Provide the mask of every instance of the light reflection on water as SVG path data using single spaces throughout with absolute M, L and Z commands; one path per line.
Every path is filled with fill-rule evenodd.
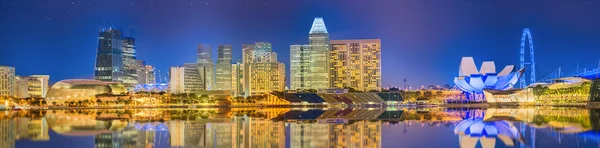
M 58 147 L 190 147 L 234 147 L 238 148 L 263 147 L 299 147 L 303 148 L 324 147 L 353 147 L 360 148 L 383 147 L 415 147 L 419 148 L 436 147 L 567 147 L 599 147 L 600 143 L 599 124 L 600 110 L 576 108 L 532 108 L 510 109 L 457 109 L 435 108 L 416 109 L 400 108 L 372 109 L 301 109 L 273 108 L 267 109 L 211 108 L 209 109 L 148 109 L 126 110 L 59 110 L 37 111 L 6 111 L 0 114 L 0 147 L 4 148 L 17 147 L 21 148 Z

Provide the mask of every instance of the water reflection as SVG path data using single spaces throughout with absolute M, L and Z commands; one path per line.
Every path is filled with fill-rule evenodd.
M 375 109 L 294 109 L 284 108 L 262 109 L 234 109 L 216 108 L 214 109 L 148 109 L 126 110 L 59 110 L 37 111 L 6 111 L 0 115 L 0 147 L 97 147 L 101 148 L 118 147 L 184 147 L 188 148 L 213 147 L 232 147 L 239 148 L 262 147 L 287 147 L 302 148 L 325 147 L 353 147 L 360 148 L 383 147 L 476 147 L 573 147 L 599 146 L 600 138 L 597 132 L 600 128 L 599 119 L 600 113 L 596 110 L 569 108 L 476 109 L 453 109 L 437 108 L 417 109 L 397 108 Z M 90 138 L 94 141 L 70 141 L 70 143 L 61 143 L 60 139 L 75 139 L 79 137 Z

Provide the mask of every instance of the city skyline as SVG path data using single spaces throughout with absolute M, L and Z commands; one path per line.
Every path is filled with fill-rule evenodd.
M 307 44 L 306 36 L 314 17 L 323 17 L 331 39 L 359 39 L 380 38 L 382 43 L 382 87 L 403 85 L 402 79 L 406 77 L 410 86 L 436 84 L 452 84 L 451 80 L 456 74 L 457 62 L 464 56 L 473 56 L 482 61 L 494 60 L 499 65 L 518 65 L 520 36 L 523 28 L 530 28 L 536 49 L 538 79 L 546 76 L 561 66 L 568 75 L 579 65 L 579 70 L 596 68 L 598 61 L 597 55 L 600 51 L 596 42 L 600 39 L 599 20 L 595 20 L 600 12 L 594 9 L 598 4 L 591 1 L 575 1 L 567 4 L 558 1 L 542 2 L 459 2 L 451 3 L 438 1 L 422 2 L 409 1 L 391 2 L 377 2 L 355 1 L 350 7 L 363 6 L 369 10 L 381 10 L 372 12 L 363 11 L 357 12 L 343 7 L 350 6 L 340 1 L 307 1 L 299 2 L 267 1 L 228 3 L 208 0 L 205 4 L 159 1 L 154 4 L 148 4 L 137 1 L 125 2 L 108 1 L 104 3 L 59 1 L 14 1 L 2 6 L 2 20 L 9 23 L 0 24 L 3 32 L 0 54 L 9 56 L 0 60 L 0 65 L 15 67 L 16 75 L 26 75 L 43 74 L 52 76 L 50 82 L 74 78 L 93 78 L 93 73 L 89 67 L 93 67 L 97 40 L 94 36 L 103 24 L 113 24 L 124 30 L 124 35 L 136 38 L 135 48 L 138 59 L 142 59 L 162 72 L 164 78 L 169 67 L 196 61 L 195 45 L 204 43 L 213 45 L 232 44 L 233 61 L 241 58 L 241 44 L 257 42 L 271 42 L 280 61 L 289 66 L 289 45 Z M 232 8 L 232 12 L 210 16 L 201 12 L 219 11 L 224 8 Z M 97 9 L 109 4 L 120 4 L 120 8 Z M 56 53 L 74 55 L 67 58 L 56 58 Z M 253 15 L 265 15 L 255 20 L 244 19 Z M 18 9 L 37 6 L 33 12 Z M 60 34 L 64 34 L 64 40 L 53 39 Z M 72 68 L 67 71 L 60 68 L 50 68 L 60 66 Z M 550 10 L 565 10 L 558 14 Z M 232 25 L 236 21 L 246 25 Z M 115 13 L 102 13 L 112 9 Z M 288 71 L 287 76 L 287 87 L 290 79 Z M 568 55 L 557 59 L 556 55 Z M 211 48 L 212 52 L 216 53 L 217 48 Z M 38 54 L 23 54 L 31 51 Z M 388 14 L 399 14 L 391 18 Z M 147 16 L 157 16 L 155 20 Z M 446 4 L 453 7 L 438 6 Z M 55 30 L 45 29 L 52 26 Z M 211 60 L 216 62 L 216 55 Z M 199 10 L 193 8 L 209 8 Z M 251 10 L 266 10 L 257 12 Z M 173 18 L 168 16 L 181 16 Z

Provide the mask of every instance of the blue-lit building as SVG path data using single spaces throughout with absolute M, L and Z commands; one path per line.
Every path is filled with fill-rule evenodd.
M 495 65 L 493 61 L 487 61 L 483 62 L 480 69 L 477 68 L 472 57 L 463 57 L 460 64 L 459 72 L 459 76 L 454 78 L 454 82 L 458 88 L 459 88 L 467 94 L 467 99 L 472 100 L 484 100 L 483 94 L 484 90 L 505 90 L 512 89 L 522 75 L 524 71 L 524 69 L 519 70 L 514 73 L 514 65 L 507 65 L 503 70 L 498 73 L 496 71 Z

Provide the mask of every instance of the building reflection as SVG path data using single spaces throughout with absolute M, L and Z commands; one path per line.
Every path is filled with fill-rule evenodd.
M 100 148 L 128 147 L 133 148 L 147 148 L 165 145 L 176 148 L 193 148 L 216 147 L 248 148 L 255 147 L 279 148 L 288 147 L 300 148 L 327 147 L 352 147 L 361 148 L 382 147 L 382 126 L 403 125 L 405 134 L 408 126 L 445 126 L 454 128 L 455 137 L 461 147 L 493 147 L 501 145 L 511 147 L 535 147 L 539 137 L 550 138 L 560 143 L 567 137 L 583 137 L 589 140 L 600 141 L 600 110 L 565 108 L 473 109 L 445 109 L 441 108 L 419 109 L 396 108 L 378 109 L 279 109 L 164 109 L 114 110 L 85 110 L 69 111 L 59 110 L 43 112 L 30 112 L 24 111 L 10 112 L 0 115 L 0 147 L 13 148 L 17 140 L 42 141 L 52 141 L 50 135 L 94 137 L 94 146 Z

